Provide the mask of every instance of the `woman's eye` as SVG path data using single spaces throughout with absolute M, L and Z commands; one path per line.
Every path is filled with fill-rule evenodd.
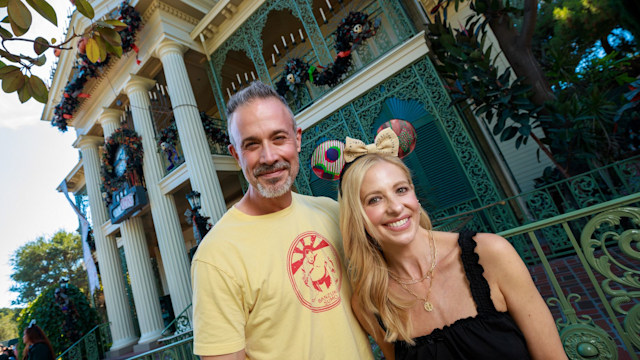
M 397 192 L 400 193 L 405 193 L 409 191 L 409 188 L 407 187 L 401 187 L 397 189 Z
M 378 203 L 380 201 L 380 197 L 374 197 L 370 198 L 367 202 L 368 205 L 372 205 Z

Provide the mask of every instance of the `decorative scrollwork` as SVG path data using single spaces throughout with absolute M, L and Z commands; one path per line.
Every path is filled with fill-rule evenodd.
M 565 352 L 570 359 L 597 359 L 601 360 L 612 359 L 617 359 L 617 349 L 614 340 L 603 330 L 599 328 L 580 323 L 570 325 L 562 330 L 560 334 L 561 340 L 563 344 Z
M 601 213 L 593 217 L 586 225 L 581 235 L 580 243 L 587 262 L 595 270 L 605 277 L 601 284 L 603 290 L 608 297 L 613 310 L 620 314 L 625 316 L 624 325 L 627 336 L 636 347 L 640 349 L 640 305 L 638 301 L 640 297 L 640 268 L 629 264 L 640 264 L 640 209 L 633 207 L 622 207 Z M 629 303 L 637 302 L 630 310 L 625 310 Z M 615 247 L 617 251 L 614 256 L 613 251 Z
M 556 297 L 551 297 L 546 300 L 550 307 L 554 305 L 559 306 L 568 320 L 557 319 L 556 322 L 564 349 L 569 359 L 617 359 L 617 346 L 615 342 L 602 328 L 598 327 L 589 315 L 576 316 L 575 311 L 570 304 L 572 302 L 576 303 L 581 300 L 581 296 L 572 292 L 566 297 L 566 301 L 562 301 Z
M 587 207 L 605 201 L 600 192 L 600 187 L 593 177 L 589 176 L 580 176 L 570 182 L 570 189 L 578 204 L 579 208 Z

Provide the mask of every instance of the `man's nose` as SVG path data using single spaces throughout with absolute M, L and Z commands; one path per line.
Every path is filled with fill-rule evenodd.
M 277 152 L 275 146 L 272 144 L 268 143 L 264 145 L 263 145 L 261 153 L 261 162 L 267 164 L 273 164 L 278 158 Z

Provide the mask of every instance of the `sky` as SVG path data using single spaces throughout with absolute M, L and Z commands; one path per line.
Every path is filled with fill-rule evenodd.
M 0 250 L 4 256 L 0 256 L 0 307 L 12 307 L 11 302 L 16 299 L 17 294 L 9 291 L 12 284 L 10 277 L 13 270 L 9 264 L 10 259 L 19 247 L 42 236 L 49 238 L 60 229 L 72 232 L 78 228 L 78 219 L 63 194 L 57 191 L 57 187 L 78 161 L 78 151 L 71 146 L 75 138 L 73 127 L 64 134 L 50 125 L 49 121 L 42 121 L 41 117 L 44 105 L 32 99 L 21 105 L 16 93 L 6 94 L 0 90 L 0 152 L 2 156 L 0 162 Z M 63 28 L 68 22 L 69 1 L 53 0 L 48 2 L 55 8 L 58 15 L 58 29 L 33 11 L 33 26 L 23 37 L 32 38 L 39 36 L 61 40 Z M 54 57 L 52 50 L 47 50 L 46 54 L 48 61 L 43 67 L 34 72 L 49 84 L 49 73 Z M 32 44 L 26 43 L 26 48 L 18 49 L 13 45 L 9 50 L 22 52 L 27 55 L 33 55 Z M 0 20 L 6 16 L 6 7 L 0 10 Z

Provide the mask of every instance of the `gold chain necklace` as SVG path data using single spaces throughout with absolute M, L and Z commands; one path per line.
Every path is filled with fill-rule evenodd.
M 405 283 L 399 281 L 391 275 L 391 277 L 400 284 L 402 288 L 417 299 L 423 301 L 423 307 L 425 311 L 429 312 L 433 311 L 433 304 L 429 301 L 429 297 L 432 289 L 432 283 L 434 275 L 437 262 L 437 247 L 434 238 L 430 230 L 429 233 L 431 253 L 432 255 L 431 257 L 432 265 L 429 271 L 426 276 L 429 278 L 429 286 L 426 297 L 422 298 L 408 288 Z M 420 281 L 416 281 L 416 283 Z

